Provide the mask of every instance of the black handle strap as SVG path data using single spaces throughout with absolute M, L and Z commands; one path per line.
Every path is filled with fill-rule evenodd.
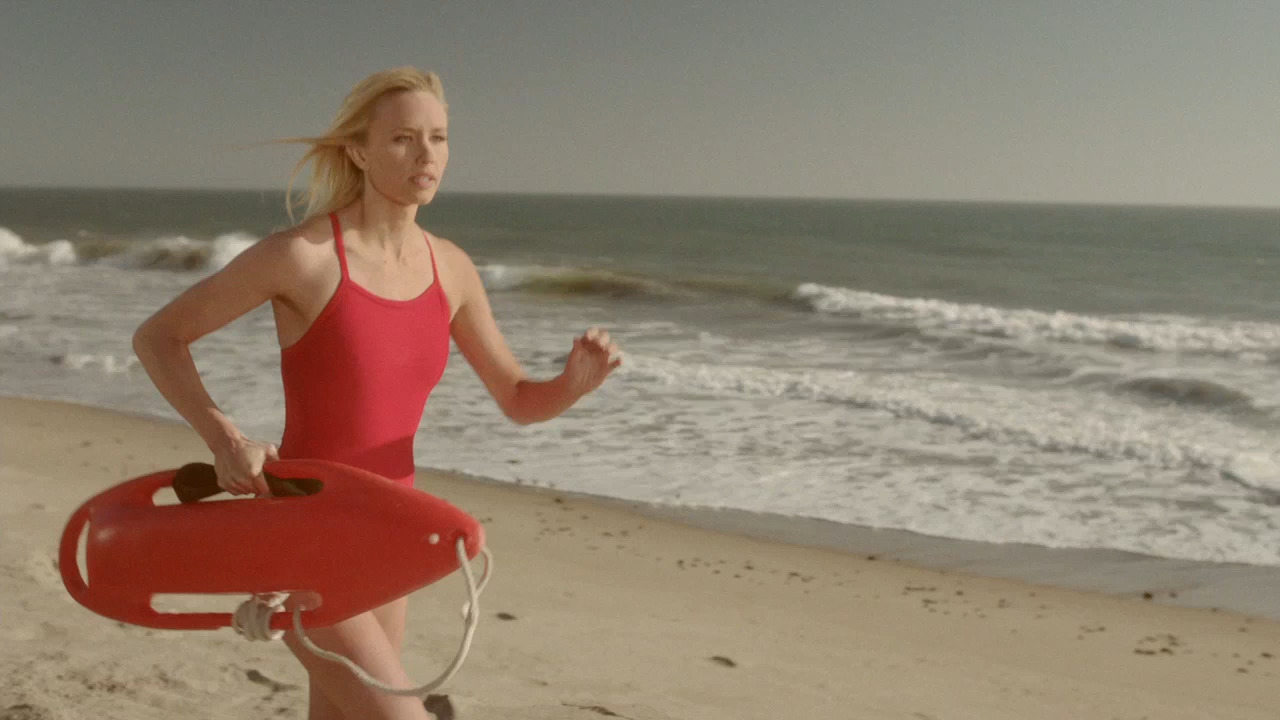
M 181 503 L 193 503 L 218 494 L 224 491 L 217 484 L 217 476 L 214 466 L 208 463 L 196 463 L 184 464 L 175 474 L 172 486 Z M 302 496 L 314 494 L 320 491 L 323 482 L 312 478 L 281 478 L 270 473 L 263 472 L 271 495 L 278 497 Z

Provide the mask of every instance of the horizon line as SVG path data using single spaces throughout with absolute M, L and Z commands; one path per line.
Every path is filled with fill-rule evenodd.
M 441 196 L 458 195 L 522 197 L 681 200 L 739 200 L 838 202 L 865 203 L 1003 205 L 1077 207 L 1156 208 L 1267 210 L 1280 210 L 1280 200 L 1274 205 L 1261 205 L 1218 203 L 1197 203 L 1073 200 L 864 196 L 860 197 L 805 195 L 666 194 L 655 193 L 561 192 L 500 190 L 441 190 Z M 86 185 L 21 185 L 0 183 L 0 191 L 61 191 L 78 192 L 95 191 L 201 193 L 270 193 L 283 195 L 286 191 L 282 188 L 210 186 Z

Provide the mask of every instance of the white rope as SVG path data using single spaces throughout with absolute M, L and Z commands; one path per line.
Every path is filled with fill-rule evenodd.
M 466 581 L 469 599 L 462 609 L 465 627 L 461 645 L 453 660 L 443 673 L 434 680 L 414 688 L 393 688 L 374 678 L 348 658 L 316 646 L 305 633 L 301 621 L 302 608 L 295 607 L 293 613 L 293 626 L 304 646 L 319 657 L 344 664 L 365 684 L 388 694 L 404 696 L 422 696 L 449 681 L 462 665 L 468 652 L 479 618 L 478 599 L 489 579 L 493 562 L 491 552 L 486 548 L 481 548 L 485 558 L 485 569 L 477 586 L 466 553 L 464 538 L 459 538 L 456 545 L 460 565 Z M 241 604 L 233 614 L 232 629 L 251 640 L 274 640 L 283 636 L 283 631 L 270 629 L 269 625 L 272 615 L 282 608 L 288 593 L 281 592 L 255 595 Z
M 256 594 L 239 605 L 233 615 L 232 628 L 238 633 L 252 641 L 276 640 L 283 636 L 283 630 L 271 630 L 269 626 L 271 617 L 276 611 L 281 610 L 289 594 L 284 592 Z

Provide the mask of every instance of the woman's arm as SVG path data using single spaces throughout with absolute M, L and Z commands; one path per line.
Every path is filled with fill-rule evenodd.
M 608 333 L 594 328 L 575 340 L 564 371 L 555 378 L 547 381 L 530 380 L 509 348 L 496 323 L 483 283 L 470 258 L 465 252 L 449 243 L 449 260 L 454 279 L 457 310 L 452 322 L 451 330 L 454 341 L 505 415 L 516 423 L 527 424 L 552 419 L 571 407 L 583 396 L 599 387 L 611 372 L 621 364 L 617 346 L 610 342 Z
M 284 236 L 269 236 L 243 251 L 224 268 L 193 285 L 142 323 L 133 335 L 133 348 L 143 367 L 161 394 L 196 431 L 213 452 L 243 437 L 216 405 L 205 388 L 189 350 L 189 344 L 224 326 L 279 294 L 283 282 L 293 274 L 290 261 L 292 239 Z

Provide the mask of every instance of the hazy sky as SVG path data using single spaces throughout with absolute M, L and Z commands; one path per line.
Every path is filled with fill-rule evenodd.
M 249 143 L 323 131 L 350 86 L 372 71 L 406 63 L 440 72 L 451 109 L 451 160 L 442 188 L 449 190 L 1280 205 L 1280 3 L 1219 0 L 964 0 L 632 2 L 542 0 L 337 3 L 0 0 L 0 185 L 281 188 L 300 152 L 296 147 L 239 148 Z

